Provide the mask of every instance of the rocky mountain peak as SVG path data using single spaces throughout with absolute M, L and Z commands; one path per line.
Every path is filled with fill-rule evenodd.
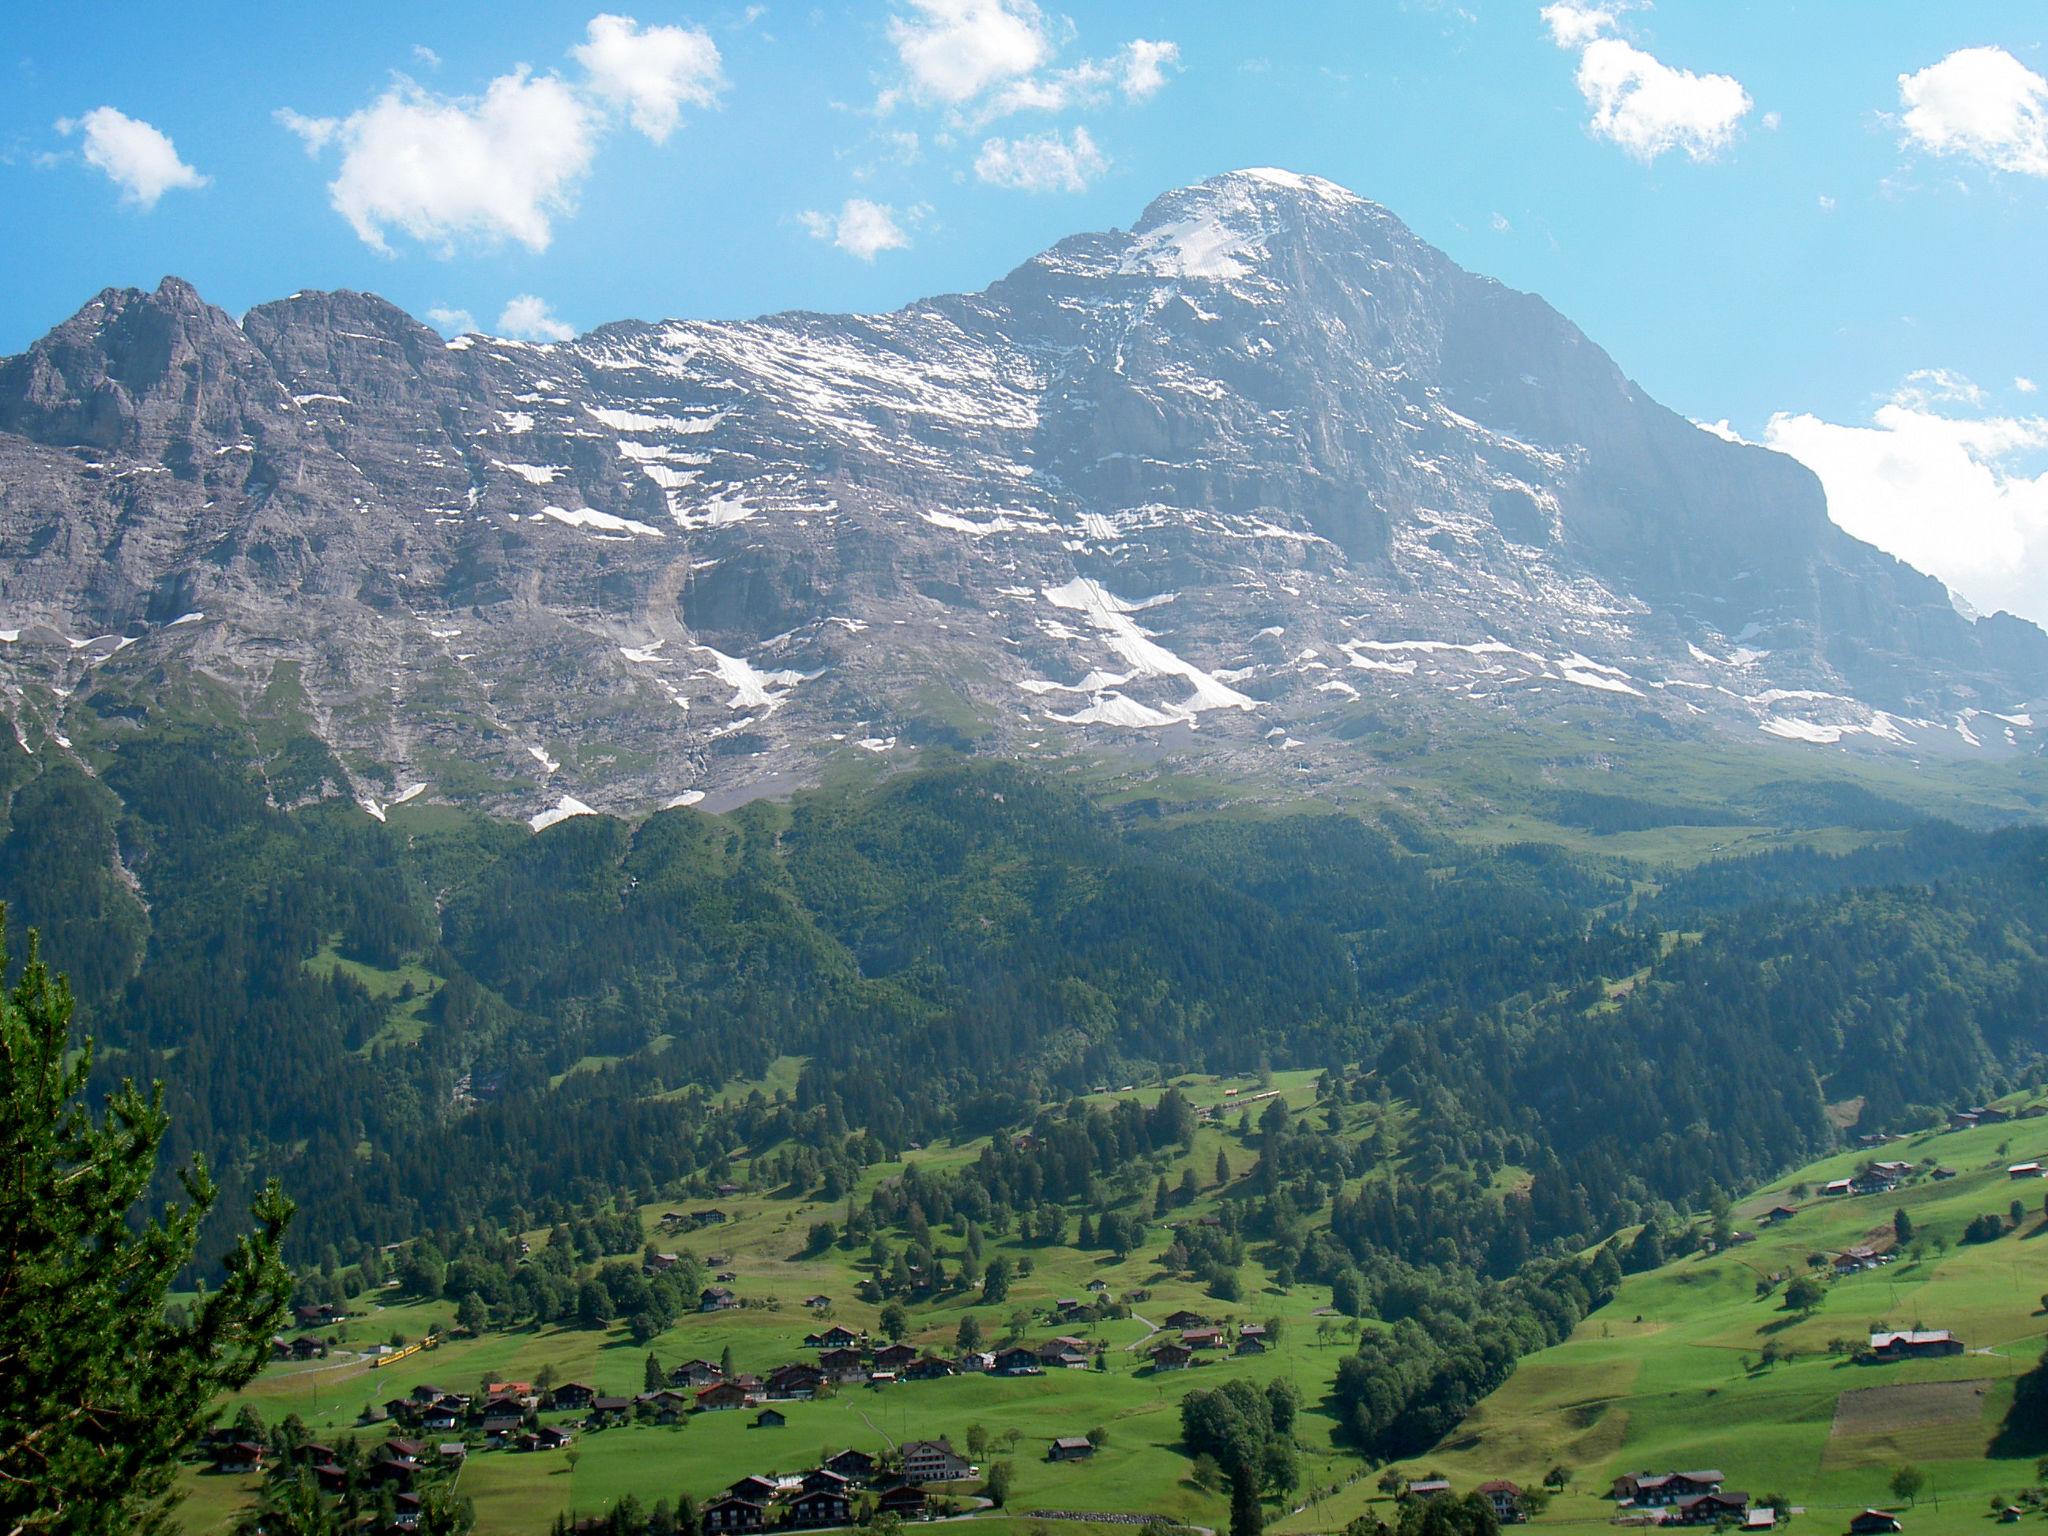
M 187 281 L 166 276 L 153 292 L 108 288 L 21 356 L 0 363 L 0 430 L 54 445 L 189 458 L 197 438 L 241 432 L 248 411 L 268 404 L 269 372 L 231 316 L 204 301 Z
M 2048 640 L 2030 624 L 1959 616 L 1938 584 L 1839 531 L 1811 474 L 1786 457 L 1716 439 L 1648 399 L 1595 343 L 1541 300 L 1461 270 L 1379 206 L 1320 179 L 1269 169 L 1233 172 L 1156 198 L 1131 227 L 1067 239 L 983 291 L 862 317 L 788 313 L 749 322 L 621 322 L 547 349 L 482 336 L 445 340 L 373 294 L 304 293 L 253 309 L 240 326 L 181 284 L 104 294 L 0 372 L 0 637 L 0 694 L 60 735 L 65 701 L 193 668 L 260 705 L 283 665 L 368 806 L 460 763 L 474 793 L 539 814 L 569 803 L 628 809 L 814 776 L 838 752 L 905 753 L 932 739 L 988 752 L 1185 751 L 1248 772 L 1347 780 L 1366 721 L 1604 717 L 1603 730 L 1734 731 L 1815 744 L 1963 751 L 2035 750 L 2032 702 L 2048 690 Z M 29 642 L 43 634 L 131 641 L 115 651 Z

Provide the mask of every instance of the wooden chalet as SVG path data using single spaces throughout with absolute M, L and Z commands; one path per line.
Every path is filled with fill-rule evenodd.
M 769 1398 L 787 1400 L 812 1398 L 827 1379 L 825 1373 L 816 1366 L 808 1364 L 789 1364 L 777 1368 L 769 1373 L 764 1384 L 764 1393 Z
M 766 1527 L 766 1505 L 736 1496 L 729 1496 L 706 1506 L 701 1517 L 703 1530 L 716 1536 L 729 1536 L 733 1533 L 759 1533 Z
M 849 1483 L 862 1484 L 873 1475 L 877 1465 L 876 1459 L 868 1453 L 849 1447 L 828 1458 L 824 1464 L 825 1469 L 845 1478 Z
M 1481 1483 L 1476 1491 L 1487 1500 L 1498 1522 L 1502 1524 L 1523 1523 L 1528 1517 L 1522 1501 L 1523 1495 L 1519 1486 L 1510 1480 L 1497 1479 Z
M 1683 1525 L 1717 1525 L 1724 1521 L 1739 1523 L 1746 1518 L 1749 1502 L 1746 1494 L 1738 1492 L 1711 1492 L 1684 1496 L 1675 1500 L 1667 1514 L 1667 1521 Z
M 877 1513 L 884 1515 L 892 1515 L 901 1520 L 923 1520 L 928 1513 L 928 1500 L 922 1487 L 914 1483 L 907 1483 L 882 1493 L 877 1504 Z
M 1965 1353 L 1965 1345 L 1948 1330 L 1911 1330 L 1872 1333 L 1869 1337 L 1870 1358 L 1877 1363 L 1888 1363 L 1904 1359 L 1935 1358 Z
M 1084 1436 L 1063 1436 L 1054 1438 L 1049 1447 L 1046 1459 L 1053 1462 L 1059 1462 L 1088 1459 L 1095 1453 L 1095 1445 Z
M 1193 1352 L 1181 1344 L 1169 1342 L 1159 1346 L 1152 1351 L 1149 1357 L 1154 1371 L 1164 1371 L 1185 1369 L 1192 1365 Z
M 1618 1501 L 1644 1507 L 1664 1507 L 1697 1495 L 1721 1492 L 1725 1476 L 1720 1470 L 1693 1470 L 1658 1474 L 1644 1473 L 1615 1478 L 1610 1495 Z
M 850 1496 L 843 1490 L 819 1489 L 799 1494 L 788 1506 L 788 1526 L 795 1529 L 813 1529 L 851 1525 L 852 1506 Z
M 695 1394 L 695 1407 L 701 1411 L 723 1411 L 741 1409 L 749 1399 L 745 1389 L 735 1382 L 720 1381 L 700 1390 Z

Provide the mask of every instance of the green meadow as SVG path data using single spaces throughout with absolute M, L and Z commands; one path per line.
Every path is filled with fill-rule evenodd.
M 842 1386 L 820 1401 L 777 1403 L 789 1420 L 784 1428 L 752 1428 L 754 1410 L 692 1413 L 681 1426 L 633 1425 L 577 1434 L 573 1466 L 567 1454 L 473 1450 L 459 1482 L 489 1536 L 545 1533 L 557 1514 L 596 1514 L 630 1493 L 647 1503 L 688 1492 L 702 1502 L 748 1472 L 798 1472 L 845 1445 L 876 1451 L 908 1439 L 948 1437 L 964 1452 L 970 1426 L 983 1425 L 993 1444 L 982 1464 L 1007 1459 L 1016 1473 L 1009 1508 L 1157 1515 L 1211 1527 L 1228 1525 L 1228 1499 L 1197 1486 L 1178 1446 L 1180 1397 L 1232 1377 L 1293 1380 L 1301 1395 L 1302 1488 L 1293 1502 L 1362 1474 L 1365 1464 L 1341 1448 L 1321 1400 L 1349 1344 L 1328 1312 L 1329 1289 L 1303 1283 L 1281 1291 L 1254 1259 L 1245 1264 L 1243 1298 L 1227 1305 L 1184 1278 L 1162 1278 L 1155 1262 L 1162 1238 L 1127 1257 L 991 1239 L 988 1254 L 1007 1253 L 1020 1269 L 1002 1305 L 980 1306 L 978 1290 L 911 1307 L 910 1343 L 952 1355 L 962 1314 L 974 1313 L 992 1347 L 1018 1311 L 1032 1315 L 1027 1341 L 1071 1333 L 1104 1343 L 1107 1368 L 1004 1379 L 978 1375 L 888 1387 Z M 829 1321 L 879 1333 L 880 1308 L 858 1300 L 865 1251 L 802 1255 L 810 1224 L 841 1215 L 841 1205 L 751 1192 L 710 1202 L 698 1197 L 643 1208 L 643 1226 L 663 1248 L 685 1248 L 734 1272 L 743 1308 L 687 1316 L 650 1346 L 664 1367 L 731 1349 L 737 1369 L 759 1373 L 808 1356 L 800 1340 Z M 641 1392 L 647 1352 L 623 1332 L 551 1327 L 454 1338 L 381 1369 L 355 1358 L 270 1366 L 226 1409 L 230 1418 L 245 1401 L 272 1423 L 296 1412 L 320 1440 L 357 1433 L 373 1444 L 387 1429 L 361 1421 L 365 1410 L 425 1382 L 474 1394 L 484 1379 L 532 1381 L 543 1370 L 617 1396 Z M 1157 1321 L 1183 1307 L 1222 1321 L 1282 1321 L 1281 1345 L 1265 1356 L 1242 1358 L 1219 1352 L 1193 1370 L 1153 1375 L 1139 1349 Z M 421 1337 L 453 1315 L 449 1304 L 362 1300 L 341 1333 L 344 1350 Z M 222 1530 L 256 1495 L 259 1481 L 190 1472 L 183 1524 L 191 1532 Z M 1240 1173 L 1252 1157 L 1225 1125 L 1204 1123 L 1189 1154 L 1161 1162 L 1170 1184 L 1189 1166 L 1209 1185 L 1220 1150 Z M 1050 1320 L 1053 1302 L 1083 1296 L 1096 1278 L 1118 1299 L 1149 1289 L 1131 1318 L 1070 1326 Z M 1186 1078 L 1178 1086 L 1197 1107 L 1222 1107 L 1234 1126 L 1233 1098 L 1262 1092 L 1254 1080 Z M 664 1209 L 717 1203 L 732 1219 L 678 1239 L 658 1234 Z M 1105 1430 L 1104 1448 L 1088 1462 L 1053 1464 L 1044 1459 L 1051 1438 Z M 973 1160 L 983 1142 L 939 1143 L 908 1155 L 929 1170 Z M 1313 1105 L 1315 1073 L 1277 1072 L 1271 1082 L 1294 1110 Z M 870 1168 L 857 1198 L 906 1167 L 899 1161 Z M 1157 1099 L 1158 1085 L 1090 1097 Z M 1208 1190 L 1182 1216 L 1197 1217 L 1214 1206 L 1214 1190 Z M 804 1299 L 820 1292 L 834 1299 L 829 1311 L 813 1312 Z M 544 1415 L 544 1421 L 573 1425 L 580 1414 Z
M 1534 1524 L 1590 1527 L 1611 1521 L 1605 1488 L 1621 1472 L 1715 1465 L 1751 1496 L 1785 1495 L 1816 1529 L 1839 1530 L 1862 1507 L 1888 1504 L 1891 1470 L 1907 1460 L 1926 1471 L 1929 1488 L 1904 1516 L 1912 1533 L 1975 1530 L 1991 1521 L 1990 1499 L 2033 1484 L 2035 1448 L 2001 1458 L 1990 1454 L 2017 1376 L 2035 1364 L 2048 1331 L 2046 1183 L 2009 1181 L 2007 1163 L 2048 1153 L 2048 1118 L 1914 1138 L 1875 1152 L 1841 1153 L 1753 1193 L 1734 1207 L 1735 1226 L 1755 1239 L 1635 1275 L 1565 1343 L 1532 1356 L 1440 1446 L 1401 1472 L 1443 1471 L 1461 1489 L 1498 1476 L 1532 1486 L 1562 1463 L 1572 1482 Z M 1333 1531 L 1367 1509 L 1390 1513 L 1373 1468 L 1343 1446 L 1323 1398 L 1350 1342 L 1323 1286 L 1276 1287 L 1254 1257 L 1240 1301 L 1222 1304 L 1189 1280 L 1159 1273 L 1156 1240 L 1120 1262 L 1098 1252 L 990 1241 L 1022 1269 L 1002 1305 L 980 1306 L 978 1290 L 911 1306 L 909 1342 L 950 1355 L 962 1315 L 973 1312 L 992 1344 L 1025 1312 L 1027 1341 L 1071 1332 L 1103 1342 L 1107 1370 L 838 1388 L 818 1401 L 783 1403 L 785 1428 L 753 1428 L 754 1409 L 579 1433 L 574 1455 L 473 1450 L 459 1481 L 486 1533 L 544 1533 L 558 1514 L 597 1514 L 621 1498 L 711 1497 L 746 1472 L 797 1472 L 844 1445 L 876 1451 L 908 1439 L 948 1437 L 962 1450 L 977 1424 L 1016 1473 L 1006 1524 L 1041 1509 L 1156 1515 L 1216 1529 L 1228 1525 L 1227 1499 L 1197 1485 L 1178 1443 L 1180 1397 L 1232 1377 L 1292 1380 L 1300 1394 L 1301 1489 L 1266 1517 L 1283 1534 Z M 663 1204 L 641 1211 L 649 1237 L 734 1271 L 742 1309 L 687 1316 L 651 1346 L 664 1367 L 729 1350 L 745 1372 L 807 1358 L 800 1339 L 828 1320 L 879 1333 L 880 1308 L 858 1300 L 864 1252 L 803 1253 L 810 1224 L 840 1216 L 842 1206 L 752 1192 L 715 1201 L 733 1219 L 677 1240 L 658 1235 Z M 455 1338 L 380 1370 L 357 1358 L 268 1367 L 242 1396 L 271 1422 L 296 1412 L 318 1437 L 385 1434 L 363 1412 L 424 1382 L 473 1393 L 485 1379 L 533 1380 L 543 1370 L 617 1396 L 642 1391 L 647 1352 L 624 1332 L 548 1327 Z M 1282 1321 L 1282 1344 L 1265 1357 L 1214 1356 L 1195 1370 L 1154 1376 L 1140 1351 L 1156 1322 L 1181 1307 L 1224 1321 Z M 1205 1187 L 1189 1218 L 1212 1208 L 1218 1151 L 1241 1173 L 1252 1157 L 1230 1129 L 1254 1081 L 1182 1078 L 1181 1092 L 1222 1115 L 1201 1125 L 1190 1153 L 1160 1161 L 1169 1183 L 1192 1166 Z M 1901 1208 L 1922 1242 L 1889 1266 L 1834 1280 L 1810 1315 L 1786 1310 L 1783 1284 L 1759 1297 L 1759 1279 L 1805 1272 L 1811 1255 L 1889 1243 Z M 1969 1346 L 1964 1356 L 1891 1365 L 1853 1364 L 1842 1350 L 1879 1326 L 1949 1328 Z M 449 1304 L 362 1300 L 342 1339 L 352 1350 L 447 1323 Z M 183 1523 L 192 1532 L 223 1530 L 254 1496 L 256 1482 L 191 1473 Z M 1818 1189 L 1876 1156 L 1955 1169 L 1945 1182 L 1923 1173 L 1892 1194 L 1823 1198 Z M 1097 1279 L 1132 1305 L 1133 1317 L 1073 1326 L 1053 1322 L 1051 1306 Z M 1993 1243 L 1961 1244 L 1965 1224 L 2024 1197 L 2027 1222 Z M 1047 1441 L 1100 1429 L 1107 1439 L 1090 1462 L 1048 1464 Z M 931 1170 L 972 1160 L 982 1142 L 938 1143 L 907 1155 Z M 1314 1105 L 1314 1073 L 1276 1073 L 1272 1084 L 1296 1112 Z M 869 1169 L 855 1199 L 906 1168 L 898 1161 Z M 1782 1227 L 1759 1220 L 1779 1203 L 1799 1208 Z M 1093 1096 L 1157 1098 L 1157 1085 Z M 803 1301 L 822 1292 L 833 1305 L 815 1313 Z
M 1572 1469 L 1572 1484 L 1536 1524 L 1604 1525 L 1613 1509 L 1602 1496 L 1616 1475 L 1711 1466 L 1753 1497 L 1781 1494 L 1807 1511 L 1796 1523 L 1837 1532 L 1863 1507 L 1897 1507 L 1909 1533 L 1974 1531 L 1994 1523 L 1992 1496 L 2011 1497 L 2038 1482 L 2034 1463 L 2048 1446 L 1995 1446 L 2018 1377 L 2039 1361 L 2048 1327 L 2041 1305 L 2048 1283 L 2048 1182 L 2009 1180 L 2007 1164 L 2048 1153 L 2048 1118 L 1915 1137 L 1875 1151 L 1841 1154 L 1790 1175 L 1735 1206 L 1736 1226 L 1756 1239 L 1629 1277 L 1612 1303 L 1588 1317 L 1569 1341 L 1532 1356 L 1439 1447 L 1403 1470 L 1442 1470 L 1460 1489 L 1496 1476 L 1535 1486 L 1554 1465 Z M 1760 1298 L 1758 1279 L 1807 1270 L 1809 1255 L 1892 1245 L 1894 1212 L 1905 1210 L 1923 1249 L 1883 1267 L 1828 1281 L 1824 1301 L 1808 1316 L 1786 1310 L 1783 1286 Z M 1961 1357 L 1860 1365 L 1836 1349 L 1882 1327 L 1950 1329 L 1968 1348 Z M 1942 1165 L 1957 1176 L 1940 1182 L 1924 1174 L 1888 1195 L 1821 1197 L 1824 1182 L 1850 1175 L 1872 1157 Z M 2006 1210 L 2014 1197 L 2024 1199 L 2027 1215 L 2018 1230 L 1981 1245 L 1958 1241 L 1971 1217 Z M 1901 1462 L 1921 1468 L 1928 1484 L 1912 1507 L 1899 1506 L 1887 1486 Z M 1363 1504 L 1365 1484 L 1313 1522 L 1287 1522 L 1286 1530 L 1322 1529 L 1339 1507 Z M 1763 1213 L 1783 1203 L 1799 1213 L 1779 1227 L 1761 1224 Z M 1785 1353 L 1775 1364 L 1764 1360 L 1769 1341 Z

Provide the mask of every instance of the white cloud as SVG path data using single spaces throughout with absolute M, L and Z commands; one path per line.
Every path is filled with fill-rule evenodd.
M 576 334 L 573 327 L 555 317 L 544 300 L 532 294 L 520 294 L 508 302 L 498 318 L 495 330 L 501 336 L 534 341 L 559 342 L 571 340 Z
M 1573 3 L 1567 2 L 1546 5 L 1540 13 L 1542 20 L 1549 26 L 1553 40 L 1559 48 L 1570 50 L 1581 49 L 1613 26 L 1619 13 L 1624 7 L 1618 4 L 1595 4 Z
M 1034 72 L 1050 59 L 1053 49 L 1046 19 L 1033 0 L 910 0 L 910 7 L 890 20 L 889 34 L 907 78 L 911 96 L 921 102 L 959 106 L 998 84 Z
M 898 222 L 893 208 L 863 198 L 847 199 L 837 214 L 807 210 L 798 217 L 813 238 L 826 241 L 869 264 L 883 251 L 908 248 L 911 241 Z
M 1820 194 L 1817 199 L 1818 207 L 1824 212 L 1832 213 L 1837 207 L 1837 201 L 1833 196 L 1826 194 Z
M 329 187 L 331 202 L 367 244 L 388 254 L 387 232 L 394 228 L 447 254 L 462 240 L 490 245 L 510 239 L 538 252 L 550 245 L 553 218 L 571 208 L 574 189 L 593 158 L 600 125 L 579 94 L 553 75 L 535 78 L 523 67 L 492 81 L 481 98 L 444 97 L 402 78 L 369 106 L 341 119 L 312 119 L 284 110 L 277 118 L 316 152 L 336 142 L 344 154 L 338 175 Z
M 1681 150 L 1696 163 L 1711 160 L 1727 148 L 1754 103 L 1740 82 L 1727 75 L 1700 75 L 1668 65 L 1611 32 L 1625 6 L 1618 4 L 1585 4 L 1568 1 L 1545 6 L 1540 13 L 1558 47 L 1580 53 L 1576 84 L 1592 112 L 1588 131 L 1617 145 L 1646 165 L 1670 150 Z
M 1957 371 L 1944 368 L 1914 370 L 1893 394 L 1892 403 L 1923 412 L 1938 404 L 1956 404 L 1980 408 L 1988 401 L 1985 391 L 1972 380 Z
M 990 93 L 975 112 L 960 114 L 966 124 L 978 128 L 1015 113 L 1034 111 L 1049 114 L 1101 108 L 1117 95 L 1134 106 L 1149 100 L 1168 84 L 1167 70 L 1178 66 L 1179 48 L 1175 42 L 1138 39 L 1127 44 L 1109 59 L 1086 59 L 1064 69 L 1049 70 L 1010 80 Z
M 2024 376 L 2016 376 L 2013 382 L 2014 389 L 2023 394 L 2033 394 L 2037 392 L 2038 386 L 2034 379 Z
M 1809 465 L 1824 483 L 1833 520 L 1849 532 L 1938 577 L 1982 612 L 2001 608 L 2038 621 L 2048 621 L 2048 418 L 1967 416 L 1934 411 L 1927 384 L 1908 382 L 1895 399 L 1878 409 L 1870 426 L 1838 425 L 1807 414 L 1776 414 L 1766 429 L 1766 442 Z M 1915 378 L 1959 377 L 1936 370 Z M 1966 394 L 1942 397 L 1960 405 Z
M 1179 65 L 1179 46 L 1172 41 L 1135 39 L 1126 45 L 1121 55 L 1121 88 L 1127 100 L 1141 103 L 1155 94 L 1166 84 L 1165 69 Z
M 429 46 L 415 43 L 411 50 L 413 58 L 430 69 L 441 68 L 442 60 L 439 54 Z
M 1590 131 L 1617 144 L 1633 157 L 1647 164 L 1668 150 L 1681 149 L 1695 162 L 1711 160 L 1731 143 L 1736 129 L 1753 104 L 1741 83 L 1726 75 L 1699 75 L 1669 66 L 1619 38 L 1600 38 L 1582 52 L 1577 79 L 1582 94 L 1593 110 Z
M 2001 170 L 2048 177 L 2048 81 L 2004 50 L 1994 46 L 1961 49 L 1915 74 L 1898 77 L 1906 140 L 1940 155 L 1960 155 Z
M 665 142 L 678 124 L 683 105 L 712 108 L 725 84 L 720 53 L 710 36 L 702 30 L 660 25 L 641 28 L 632 17 L 602 13 L 588 22 L 587 41 L 570 50 L 588 72 L 591 89 L 609 104 L 627 110 L 634 127 L 655 143 Z
M 462 243 L 489 246 L 512 240 L 536 251 L 548 248 L 554 219 L 570 211 L 577 190 L 615 111 L 657 144 L 674 132 L 684 106 L 712 107 L 725 84 L 718 48 L 702 30 L 640 25 L 630 17 L 605 12 L 589 20 L 585 41 L 570 50 L 587 74 L 579 84 L 521 66 L 492 80 L 481 96 L 442 95 L 401 76 L 369 105 L 344 117 L 313 117 L 286 108 L 274 113 L 278 122 L 301 139 L 312 156 L 338 145 L 343 157 L 329 199 L 367 244 L 388 254 L 393 229 L 449 255 Z
M 466 309 L 437 306 L 428 309 L 426 317 L 433 326 L 447 335 L 461 335 L 476 331 L 477 327 L 473 315 Z
M 74 119 L 62 119 L 54 126 L 63 134 L 83 133 L 83 158 L 121 188 L 124 199 L 147 211 L 153 208 L 166 190 L 206 186 L 208 179 L 180 158 L 171 139 L 147 122 L 127 116 L 111 106 L 102 105 Z
M 1491 215 L 1490 223 L 1493 230 L 1498 233 L 1510 233 L 1513 227 L 1511 221 L 1503 214 L 1497 211 Z
M 1108 162 L 1085 128 L 1076 127 L 1068 138 L 1056 130 L 1012 139 L 992 138 L 983 142 L 974 164 L 975 173 L 983 182 L 1032 193 L 1052 191 L 1084 192 L 1092 179 L 1106 169 Z
M 288 108 L 280 108 L 273 113 L 273 119 L 301 140 L 309 156 L 315 156 L 324 149 L 341 127 L 340 120 L 332 118 L 315 118 Z

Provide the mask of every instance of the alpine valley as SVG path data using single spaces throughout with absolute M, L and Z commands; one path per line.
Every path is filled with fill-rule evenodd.
M 879 315 L 618 323 L 552 346 L 437 333 L 369 294 L 304 292 L 231 318 L 181 281 L 104 293 L 0 371 L 0 784 L 2 1253 L 30 1252 L 34 1305 L 0 1272 L 0 1530 L 107 1533 L 176 1492 L 191 1533 L 702 1536 L 958 1516 L 995 1535 L 1496 1536 L 1503 1520 L 1602 1532 L 1614 1521 L 1897 1533 L 1901 1500 L 1914 1536 L 1959 1536 L 2048 1507 L 2041 1172 L 2048 1154 L 2048 638 L 1843 533 L 1806 468 L 1666 411 L 1543 301 L 1463 271 L 1378 206 L 1316 177 L 1253 169 L 1164 194 L 1126 231 L 1073 236 L 984 290 Z M 35 1435 L 80 1421 L 70 1510 Z

